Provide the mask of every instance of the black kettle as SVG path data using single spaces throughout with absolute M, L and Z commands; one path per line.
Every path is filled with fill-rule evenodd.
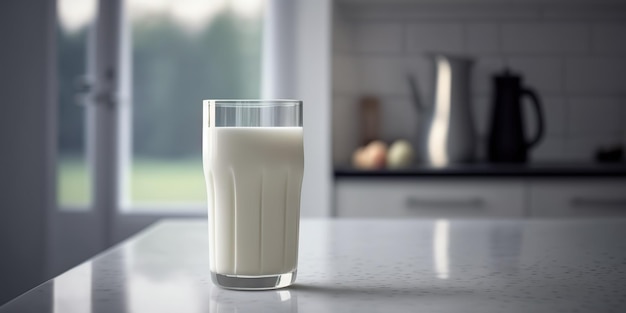
M 544 133 L 544 120 L 540 100 L 536 93 L 531 89 L 522 85 L 522 76 L 516 75 L 506 68 L 502 73 L 498 74 L 493 77 L 493 86 L 492 111 L 490 127 L 488 137 L 488 149 L 487 154 L 489 162 L 506 163 L 523 163 L 527 161 L 528 157 L 528 151 L 540 142 Z M 524 126 L 525 126 L 522 108 L 521 101 L 524 96 L 528 96 L 535 110 L 537 121 L 537 131 L 530 141 L 525 138 Z

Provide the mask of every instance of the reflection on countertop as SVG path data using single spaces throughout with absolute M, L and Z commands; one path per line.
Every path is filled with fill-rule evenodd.
M 221 289 L 212 285 L 209 274 L 206 223 L 194 220 L 161 222 L 113 249 L 37 287 L 0 308 L 0 312 L 265 312 L 376 312 L 380 311 L 479 312 L 492 311 L 523 312 L 586 311 L 617 312 L 626 310 L 626 241 L 619 239 L 626 237 L 626 219 L 597 220 L 402 220 L 364 219 L 358 220 L 306 219 L 301 222 L 300 258 L 297 283 L 289 288 L 271 291 L 236 291 Z

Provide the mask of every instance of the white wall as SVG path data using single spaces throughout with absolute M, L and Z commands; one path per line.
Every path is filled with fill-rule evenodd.
M 0 52 L 0 155 L 0 304 L 33 287 L 45 279 L 46 210 L 52 196 L 51 175 L 53 169 L 49 166 L 50 146 L 56 143 L 55 135 L 47 131 L 54 121 L 51 117 L 55 109 L 52 81 L 55 57 L 55 50 L 53 41 L 55 0 L 10 0 L 0 2 L 0 37 L 2 41 Z
M 547 124 L 546 135 L 539 147 L 531 152 L 533 160 L 591 160 L 595 149 L 604 144 L 626 143 L 626 4 L 614 1 L 537 1 L 511 0 L 506 3 L 476 1 L 397 1 L 393 2 L 344 0 L 337 5 L 333 33 L 333 157 L 336 164 L 346 164 L 358 142 L 357 98 L 364 94 L 373 94 L 382 98 L 382 138 L 387 140 L 405 137 L 417 138 L 417 113 L 410 99 L 410 92 L 405 78 L 408 71 L 417 74 L 424 100 L 432 88 L 428 61 L 421 55 L 426 51 L 439 51 L 471 55 L 476 58 L 473 80 L 473 102 L 478 131 L 483 138 L 487 132 L 491 94 L 491 74 L 507 65 L 523 74 L 525 83 L 538 91 L 543 101 Z M 480 152 L 484 156 L 484 140 Z M 527 120 L 535 120 L 529 113 Z
M 330 102 L 331 88 L 330 84 L 331 40 L 331 0 L 299 0 L 296 17 L 298 26 L 296 46 L 297 52 L 296 62 L 298 70 L 296 78 L 297 84 L 296 88 L 298 97 L 304 101 L 304 123 L 305 165 L 301 210 L 303 216 L 329 216 L 331 208 L 332 187 L 331 140 L 331 121 Z
M 305 165 L 301 204 L 301 215 L 307 217 L 330 216 L 332 189 L 331 138 L 330 87 L 331 39 L 331 0 L 297 0 L 268 0 L 266 8 L 267 19 L 265 25 L 262 98 L 295 98 L 303 101 L 304 149 Z

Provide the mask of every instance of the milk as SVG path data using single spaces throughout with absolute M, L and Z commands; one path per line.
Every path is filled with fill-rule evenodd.
M 212 272 L 227 275 L 273 275 L 287 273 L 296 269 L 297 262 L 300 196 L 303 173 L 303 136 L 301 127 L 208 127 L 204 125 L 203 157 L 205 176 L 207 185 L 210 252 L 210 267 Z

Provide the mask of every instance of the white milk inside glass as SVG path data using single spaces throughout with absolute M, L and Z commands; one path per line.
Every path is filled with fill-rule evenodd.
M 204 135 L 204 145 L 203 158 L 208 197 L 209 217 L 210 265 L 213 272 L 230 275 L 268 275 L 288 273 L 295 270 L 297 263 L 299 216 L 301 185 L 303 173 L 303 136 L 301 127 L 206 127 Z

